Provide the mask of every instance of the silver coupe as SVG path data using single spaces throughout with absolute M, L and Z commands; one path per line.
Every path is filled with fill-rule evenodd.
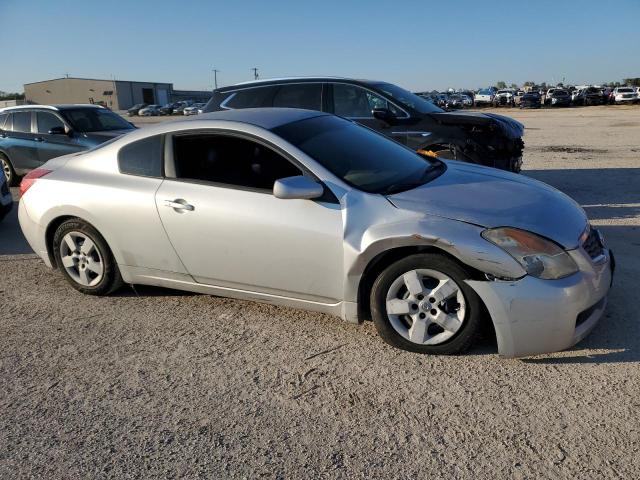
M 84 152 L 54 159 L 27 175 L 21 184 L 20 225 L 31 246 L 49 267 L 58 268 L 73 287 L 86 294 L 107 295 L 125 283 L 151 285 L 297 307 L 336 315 L 351 323 L 372 319 L 381 337 L 390 344 L 413 352 L 443 354 L 462 352 L 473 343 L 485 322 L 493 322 L 500 355 L 511 357 L 557 351 L 573 345 L 589 333 L 603 314 L 612 277 L 613 259 L 597 229 L 591 227 L 583 210 L 570 198 L 541 182 L 487 167 L 423 157 L 380 134 L 342 118 L 323 113 L 290 109 L 248 109 L 213 113 L 141 129 Z

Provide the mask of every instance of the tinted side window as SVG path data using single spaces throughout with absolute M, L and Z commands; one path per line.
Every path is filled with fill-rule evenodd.
M 278 90 L 274 98 L 273 103 L 273 107 L 282 107 L 297 108 L 315 110 L 322 110 L 321 101 L 322 84 L 293 84 L 281 86 Z
M 5 121 L 7 120 L 8 114 L 0 114 L 0 130 L 5 129 Z
M 51 113 L 47 112 L 36 112 L 37 125 L 37 129 L 38 133 L 46 134 L 54 127 L 64 127 L 63 122 L 55 115 Z
M 257 108 L 270 105 L 270 101 L 276 89 L 275 87 L 260 87 L 256 88 L 247 89 L 236 92 L 225 102 L 223 102 L 223 107 L 233 109 L 253 108 Z
M 162 177 L 163 145 L 163 135 L 158 135 L 131 143 L 121 148 L 118 154 L 118 160 L 119 168 L 122 173 L 141 176 L 158 177 Z
M 354 85 L 335 83 L 333 86 L 333 95 L 334 113 L 341 116 L 353 118 L 373 118 L 372 111 L 375 108 L 388 108 L 393 107 L 394 114 L 397 110 L 383 98 L 374 93 Z
M 12 117 L 13 115 L 13 131 L 18 132 L 22 132 L 31 133 L 31 112 L 13 112 Z
M 174 159 L 177 178 L 212 182 L 248 188 L 272 191 L 274 182 L 278 179 L 302 174 L 301 170 L 279 154 L 267 147 L 249 140 L 232 136 L 199 134 L 174 136 Z

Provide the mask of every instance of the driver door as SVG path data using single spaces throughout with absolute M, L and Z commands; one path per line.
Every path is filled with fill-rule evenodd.
M 208 132 L 186 133 L 171 136 L 173 160 L 167 172 L 167 178 L 156 193 L 156 204 L 163 224 L 175 249 L 186 269 L 196 282 L 236 290 L 264 293 L 333 304 L 343 298 L 343 225 L 340 204 L 329 201 L 277 199 L 272 193 L 274 179 L 303 174 L 302 169 L 268 146 L 245 137 Z

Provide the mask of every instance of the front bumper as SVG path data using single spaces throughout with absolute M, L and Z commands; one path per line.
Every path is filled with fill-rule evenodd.
M 505 357 L 520 357 L 560 351 L 572 346 L 588 335 L 604 313 L 613 272 L 612 254 L 608 249 L 596 264 L 582 248 L 568 252 L 577 263 L 580 270 L 573 275 L 559 280 L 542 280 L 529 276 L 513 281 L 466 281 L 481 298 L 488 310 L 493 322 L 496 332 L 499 354 Z

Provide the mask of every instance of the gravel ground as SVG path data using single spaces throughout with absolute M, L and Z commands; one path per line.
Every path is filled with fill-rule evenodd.
M 107 299 L 84 296 L 71 289 L 57 272 L 49 271 L 33 256 L 19 233 L 14 213 L 0 225 L 0 361 L 0 478 L 260 478 L 562 478 L 583 479 L 640 477 L 640 380 L 640 329 L 635 297 L 638 293 L 640 266 L 640 107 L 593 107 L 573 109 L 534 111 L 502 110 L 527 125 L 524 173 L 558 187 L 580 202 L 616 252 L 618 267 L 607 315 L 588 338 L 570 351 L 520 360 L 499 359 L 490 338 L 461 357 L 430 357 L 407 353 L 385 346 L 370 323 L 358 327 L 324 315 L 228 299 L 149 288 L 129 288 Z

